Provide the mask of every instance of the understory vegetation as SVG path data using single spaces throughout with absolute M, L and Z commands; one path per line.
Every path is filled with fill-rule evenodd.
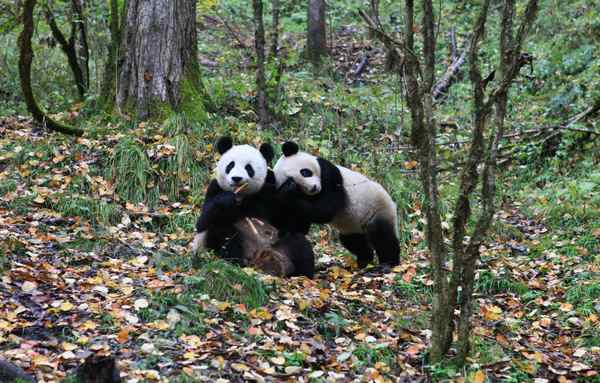
M 198 1 L 198 46 L 204 86 L 212 108 L 192 102 L 158 120 L 142 121 L 105 109 L 98 97 L 109 34 L 102 16 L 108 14 L 106 3 L 94 1 L 89 11 L 92 79 L 87 97 L 80 101 L 62 51 L 52 44 L 50 29 L 40 21 L 34 37 L 34 87 L 38 100 L 53 118 L 83 129 L 86 135 L 78 138 L 50 133 L 31 121 L 20 93 L 16 42 L 20 26 L 0 14 L 0 302 L 0 356 L 30 372 L 40 381 L 72 381 L 76 365 L 93 353 L 115 356 L 125 381 L 299 381 L 339 381 L 600 382 L 600 125 L 600 8 L 597 2 L 541 0 L 539 18 L 525 49 L 533 58 L 531 66 L 524 67 L 510 93 L 506 136 L 502 143 L 498 187 L 498 210 L 477 267 L 471 356 L 466 367 L 459 368 L 451 361 L 430 365 L 427 353 L 431 335 L 429 320 L 433 283 L 424 232 L 423 201 L 409 134 L 410 115 L 402 96 L 404 79 L 385 70 L 390 61 L 379 41 L 368 33 L 357 14 L 362 1 L 329 0 L 329 57 L 317 71 L 302 58 L 306 13 L 302 2 L 292 1 L 282 10 L 279 58 L 266 64 L 269 109 L 274 118 L 270 126 L 257 129 L 251 6 L 240 0 Z M 236 143 L 272 142 L 277 149 L 286 140 L 296 140 L 303 149 L 370 176 L 386 187 L 398 206 L 401 264 L 388 273 L 357 269 L 354 257 L 338 243 L 337 234 L 328 226 L 313 226 L 310 237 L 318 261 L 316 279 L 280 279 L 232 265 L 208 253 L 191 254 L 189 245 L 216 159 L 214 144 L 221 135 L 231 135 Z M 472 119 L 466 66 L 437 109 L 443 227 L 448 237 L 460 165 L 464 163 Z M 454 29 L 462 50 L 477 8 L 469 2 L 443 1 L 440 5 L 439 31 Z M 382 0 L 380 14 L 387 29 L 399 28 L 402 10 L 395 2 Z M 496 63 L 484 61 L 498 46 L 482 45 L 482 60 L 491 72 Z M 499 33 L 498 19 L 490 20 L 487 35 Z M 447 38 L 440 32 L 437 50 L 448 51 Z M 355 69 L 366 56 L 369 64 L 359 75 Z M 264 3 L 268 32 L 270 5 Z M 440 77 L 447 63 L 440 63 Z

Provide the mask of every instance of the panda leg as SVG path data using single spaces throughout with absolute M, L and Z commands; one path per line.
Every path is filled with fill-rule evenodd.
M 395 266 L 399 264 L 400 259 L 400 247 L 398 237 L 397 239 L 393 225 L 381 219 L 376 219 L 368 226 L 368 235 L 369 241 L 374 247 L 378 257 L 379 263 L 391 266 Z
M 290 276 L 305 276 L 312 279 L 314 277 L 315 269 L 315 262 L 313 250 L 311 243 L 306 238 L 306 237 L 298 233 L 291 234 L 286 234 L 273 245 L 273 248 L 281 252 L 291 260 L 294 270 Z
M 373 250 L 369 244 L 369 241 L 366 234 L 340 234 L 340 239 L 343 246 L 352 253 L 357 256 L 357 261 L 359 268 L 363 268 L 367 266 L 374 258 Z

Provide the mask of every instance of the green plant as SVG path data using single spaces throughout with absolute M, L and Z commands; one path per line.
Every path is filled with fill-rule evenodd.
M 268 302 L 268 289 L 266 285 L 255 276 L 247 273 L 237 266 L 222 260 L 211 260 L 201 266 L 200 270 L 195 275 L 185 279 L 185 283 L 188 288 L 195 292 L 200 292 L 208 295 L 217 300 L 235 303 L 244 303 L 249 309 L 261 307 Z
M 122 199 L 136 203 L 144 202 L 149 195 L 147 189 L 154 173 L 148 158 L 142 145 L 133 139 L 129 138 L 124 138 L 115 147 L 107 172 L 107 176 L 114 183 L 116 191 Z M 146 201 L 150 203 L 156 201 Z

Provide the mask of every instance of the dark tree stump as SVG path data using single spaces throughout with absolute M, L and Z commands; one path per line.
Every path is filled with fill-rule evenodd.
M 114 358 L 110 356 L 102 356 L 90 355 L 77 370 L 76 375 L 78 382 L 83 383 L 120 383 L 121 381 L 120 374 Z
M 23 381 L 32 382 L 37 382 L 31 375 L 27 374 L 24 370 L 10 362 L 0 359 L 0 382 L 5 383 L 13 382 L 18 379 Z

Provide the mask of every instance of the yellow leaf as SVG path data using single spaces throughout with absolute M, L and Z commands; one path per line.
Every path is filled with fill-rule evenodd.
M 98 325 L 94 322 L 90 320 L 89 320 L 85 322 L 84 322 L 81 327 L 82 330 L 94 330 L 97 326 Z
M 486 320 L 498 320 L 501 318 L 502 310 L 500 307 L 494 305 L 490 305 L 488 306 L 482 306 L 481 310 Z
M 26 281 L 22 284 L 21 288 L 23 292 L 30 292 L 34 290 L 37 286 L 36 282 Z
M 249 367 L 244 364 L 240 363 L 232 363 L 231 366 L 232 369 L 238 372 L 242 372 L 249 371 L 250 369 Z
M 69 302 L 63 302 L 60 306 L 60 310 L 65 312 L 70 310 L 73 309 L 74 305 Z
M 39 195 L 33 200 L 36 203 L 41 204 L 45 202 L 45 198 L 43 196 Z
M 128 341 L 129 337 L 129 330 L 126 328 L 122 328 L 117 335 L 117 342 L 121 344 L 122 344 Z
M 275 364 L 278 365 L 284 365 L 285 363 L 285 358 L 281 356 L 277 356 L 279 357 L 274 357 L 270 358 L 270 361 Z
M 572 311 L 573 307 L 573 305 L 569 303 L 562 303 L 560 306 L 560 310 L 564 312 L 567 312 Z
M 269 320 L 272 318 L 272 314 L 267 311 L 267 310 L 263 308 L 259 308 L 258 310 L 254 309 L 250 311 L 250 315 L 255 318 L 257 318 L 265 320 Z
M 74 344 L 66 342 L 63 342 L 62 344 L 62 348 L 66 351 L 72 351 L 78 348 L 78 346 Z

